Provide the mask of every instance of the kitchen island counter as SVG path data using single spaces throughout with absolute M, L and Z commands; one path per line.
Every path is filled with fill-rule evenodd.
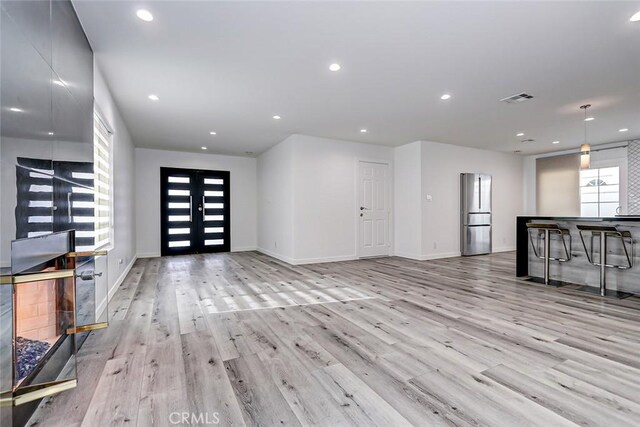
M 629 231 L 635 243 L 640 237 L 640 216 L 623 215 L 612 217 L 579 217 L 557 216 L 518 216 L 516 220 L 516 277 L 534 277 L 539 278 L 543 276 L 543 260 L 539 259 L 534 256 L 528 233 L 527 223 L 553 223 L 569 230 L 571 238 L 570 250 L 572 257 L 570 261 L 562 263 L 552 262 L 550 270 L 550 277 L 555 280 L 574 284 L 599 287 L 599 269 L 588 262 L 582 242 L 576 225 L 594 225 L 615 227 L 621 231 Z M 635 248 L 629 248 L 630 253 L 633 260 L 633 268 L 626 270 L 622 270 L 614 268 L 607 268 L 607 288 L 640 294 L 640 259 Z M 621 244 L 615 239 L 610 238 L 607 253 L 607 263 L 620 263 L 624 254 Z M 552 241 L 553 246 L 559 242 Z M 558 249 L 552 247 L 552 252 Z

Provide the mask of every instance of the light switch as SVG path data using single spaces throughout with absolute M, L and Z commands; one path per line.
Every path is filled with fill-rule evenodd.
M 426 200 L 428 201 L 432 201 L 433 199 L 432 200 L 432 195 L 428 194 L 426 196 Z

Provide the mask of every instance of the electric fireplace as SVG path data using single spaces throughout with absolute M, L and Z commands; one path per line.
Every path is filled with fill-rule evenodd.
M 27 239 L 19 239 L 12 242 L 10 271 L 3 271 L 0 289 L 0 363 L 1 403 L 3 407 L 12 406 L 12 425 L 24 425 L 42 398 L 77 386 L 76 365 L 76 348 L 89 331 L 107 326 L 107 277 L 95 272 L 98 259 L 102 257 L 101 267 L 106 271 L 106 251 L 75 252 L 75 230 L 70 230 Z
M 31 378 L 35 377 L 50 353 L 56 349 L 67 337 L 67 330 L 75 328 L 75 303 L 74 276 L 47 279 L 46 277 L 56 275 L 60 269 L 55 266 L 45 268 L 42 272 L 44 279 L 38 281 L 40 275 L 36 274 L 34 278 L 25 275 L 24 280 L 31 280 L 14 284 L 14 341 L 13 345 L 14 353 L 14 387 L 18 387 L 24 382 L 29 383 Z
M 75 253 L 75 231 L 66 231 L 33 238 L 12 241 L 11 256 L 12 313 L 12 404 L 16 406 L 37 400 L 47 395 L 76 386 L 76 340 L 75 333 L 76 323 L 75 284 L 76 274 L 68 255 Z

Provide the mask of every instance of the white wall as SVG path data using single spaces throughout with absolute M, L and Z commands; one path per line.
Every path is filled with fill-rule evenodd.
M 523 215 L 536 215 L 537 194 L 536 177 L 536 160 L 538 156 L 527 156 L 523 158 Z
M 294 213 L 293 200 L 294 196 L 293 187 L 293 139 L 290 137 L 259 156 L 257 163 L 258 197 L 258 235 L 257 246 L 263 252 L 289 263 L 294 263 L 293 217 Z
M 521 156 L 433 142 L 422 142 L 422 204 L 423 208 L 422 223 L 422 259 L 429 259 L 460 255 L 459 231 L 460 225 L 459 202 L 459 174 L 465 172 L 485 173 L 492 175 L 492 214 L 493 252 L 515 250 L 515 228 L 516 216 L 523 213 L 523 160 Z M 432 195 L 432 201 L 425 200 L 427 195 Z
M 300 135 L 293 135 L 261 155 L 258 162 L 260 228 L 258 250 L 295 264 L 355 259 L 357 240 L 357 174 L 358 160 L 371 160 L 387 162 L 393 173 L 393 149 L 388 147 Z
M 358 160 L 380 161 L 388 163 L 390 175 L 393 176 L 393 149 L 389 147 L 300 135 L 293 135 L 294 151 L 294 254 L 297 263 L 305 263 L 356 259 L 358 213 L 357 188 Z M 390 224 L 390 242 L 393 242 L 393 212 Z M 393 192 L 393 183 L 390 182 L 390 192 Z M 390 207 L 393 211 L 393 201 Z
M 180 152 L 135 148 L 136 221 L 137 225 L 136 243 L 139 257 L 160 256 L 161 250 L 160 217 L 160 167 L 166 167 L 230 171 L 231 193 L 231 251 L 253 250 L 257 247 L 256 162 L 254 158 L 197 153 Z
M 388 162 L 393 173 L 392 254 L 417 259 L 429 259 L 459 255 L 459 174 L 463 172 L 481 172 L 493 175 L 493 231 L 494 251 L 515 250 L 515 218 L 523 211 L 523 158 L 515 155 L 430 142 L 419 141 L 395 148 L 299 135 L 293 135 L 258 158 L 259 202 L 259 230 L 258 249 L 293 264 L 355 259 L 357 255 L 357 160 L 374 160 Z M 426 201 L 427 194 L 432 195 L 432 201 Z
M 108 258 L 108 264 L 109 298 L 113 295 L 124 278 L 135 260 L 136 254 L 136 222 L 134 214 L 135 204 L 134 205 L 135 195 L 133 183 L 134 173 L 134 145 L 132 139 L 112 97 L 98 66 L 94 64 L 94 98 L 97 109 L 113 132 L 113 208 L 114 232 L 112 246 Z M 97 301 L 101 300 L 100 296 L 96 295 Z M 98 303 L 98 311 L 102 304 Z
M 421 154 L 422 143 L 418 141 L 394 148 L 394 207 L 395 255 L 415 259 L 420 259 L 422 252 L 422 162 Z

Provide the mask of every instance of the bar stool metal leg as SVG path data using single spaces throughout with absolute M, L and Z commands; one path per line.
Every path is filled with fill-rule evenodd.
M 544 284 L 549 286 L 549 277 L 550 255 L 550 233 L 549 229 L 544 229 L 544 237 L 545 241 L 544 246 Z
M 606 245 L 607 239 L 604 231 L 599 233 L 600 239 L 600 296 L 606 296 L 606 273 L 605 275 L 606 267 Z
M 550 265 L 551 261 L 557 261 L 561 263 L 567 262 L 571 260 L 571 254 L 570 250 L 571 244 L 571 237 L 569 230 L 561 228 L 556 224 L 539 223 L 527 223 L 528 233 L 534 256 L 543 261 L 543 277 L 530 277 L 526 280 L 558 287 L 566 285 L 562 281 L 550 279 Z M 564 249 L 564 253 L 557 257 L 553 257 L 551 251 L 551 236 L 558 235 L 562 245 L 560 249 Z M 540 243 L 541 237 L 544 241 L 543 248 L 540 250 Z M 536 233 L 537 242 L 534 242 L 532 233 Z M 569 241 L 569 246 L 567 246 L 566 237 Z
M 630 232 L 626 231 L 619 231 L 615 226 L 585 225 L 578 224 L 577 226 L 588 263 L 592 265 L 599 267 L 600 283 L 599 289 L 595 287 L 586 285 L 577 289 L 579 290 L 598 294 L 603 297 L 610 296 L 621 298 L 625 298 L 632 295 L 631 293 L 615 290 L 608 290 L 606 280 L 606 268 L 613 268 L 623 270 L 630 269 L 633 265 L 634 242 Z M 612 238 L 619 239 L 622 246 L 623 254 L 626 259 L 626 264 L 607 264 L 607 238 Z M 598 260 L 595 259 L 594 248 L 594 237 L 600 238 Z M 588 233 L 590 238 L 590 244 L 588 248 L 587 246 L 584 233 Z M 630 251 L 627 247 L 627 243 L 630 247 Z M 629 254 L 631 250 L 631 257 Z

